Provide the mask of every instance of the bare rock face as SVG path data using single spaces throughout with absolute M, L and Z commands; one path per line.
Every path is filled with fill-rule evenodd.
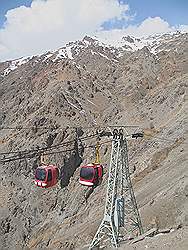
M 49 52 L 40 56 L 0 63 L 0 149 L 2 153 L 29 150 L 36 150 L 30 157 L 1 164 L 0 169 L 0 240 L 2 249 L 21 249 L 25 247 L 32 249 L 69 249 L 80 248 L 90 243 L 102 218 L 105 199 L 105 195 L 110 154 L 110 144 L 101 145 L 101 155 L 102 161 L 105 165 L 105 174 L 103 183 L 95 189 L 86 203 L 84 196 L 88 189 L 79 186 L 79 165 L 95 161 L 93 155 L 95 140 L 91 135 L 96 133 L 95 126 L 120 124 L 129 125 L 139 125 L 139 131 L 145 129 L 145 138 L 137 141 L 129 139 L 129 157 L 133 183 L 145 231 L 155 228 L 162 232 L 167 228 L 175 228 L 180 224 L 183 231 L 188 222 L 187 177 L 187 128 L 188 44 L 188 34 L 173 34 L 153 39 L 150 45 L 138 48 L 138 44 L 143 41 L 130 37 L 124 38 L 121 47 L 108 46 L 90 37 L 86 37 L 81 41 L 69 44 L 53 53 Z M 57 186 L 47 189 L 41 189 L 34 186 L 34 172 L 39 163 L 38 149 L 56 146 L 69 141 L 73 143 L 47 151 L 48 157 L 47 161 L 57 165 L 63 177 Z M 135 128 L 128 128 L 125 132 L 129 134 L 135 132 Z M 85 140 L 75 140 L 87 136 L 92 138 Z M 75 127 L 80 128 L 76 135 Z M 2 154 L 0 158 L 4 159 Z

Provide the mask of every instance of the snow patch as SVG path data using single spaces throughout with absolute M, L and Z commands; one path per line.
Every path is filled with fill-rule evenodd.
M 65 59 L 68 58 L 72 60 L 73 59 L 74 59 L 72 55 L 72 48 L 75 46 L 73 45 L 67 45 L 67 46 L 60 49 L 56 51 L 57 55 L 56 55 L 55 59 L 51 60 L 54 62 L 59 59 L 63 59 L 61 58 Z
M 88 99 L 87 100 L 88 102 L 97 107 L 97 105 Z
M 72 48 L 71 47 L 67 47 L 66 49 L 66 53 L 69 59 L 72 59 L 70 60 L 74 59 L 72 55 L 72 51 L 71 50 Z
M 47 60 L 48 59 L 53 56 L 53 53 L 49 53 L 51 54 L 47 54 L 44 59 L 43 62 Z
M 3 75 L 3 76 L 7 76 L 10 72 L 15 70 L 16 69 L 20 66 L 28 62 L 32 57 L 32 56 L 30 57 L 24 57 L 14 60 L 10 62 L 8 67 L 4 70 Z
M 92 50 L 91 49 L 91 54 L 94 55 L 98 54 Z
M 99 52 L 98 54 L 103 57 L 107 59 L 108 60 L 110 60 L 110 58 L 109 58 L 105 55 Z
M 80 111 L 80 108 L 79 108 L 75 105 L 72 103 L 67 99 L 67 103 L 73 107 Z

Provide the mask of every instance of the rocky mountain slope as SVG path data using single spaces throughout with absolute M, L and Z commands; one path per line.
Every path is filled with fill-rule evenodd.
M 0 63 L 0 152 L 9 152 L 34 149 L 38 147 L 49 147 L 75 139 L 75 127 L 89 127 L 78 130 L 80 138 L 96 132 L 94 126 L 119 125 L 138 125 L 138 128 L 131 127 L 126 129 L 126 133 L 144 130 L 146 135 L 143 139 L 135 141 L 129 139 L 129 157 L 133 183 L 145 231 L 155 226 L 160 229 L 181 227 L 182 232 L 186 232 L 186 227 L 188 223 L 188 185 L 187 154 L 188 143 L 187 136 L 187 128 L 188 44 L 188 34 L 175 33 L 141 40 L 130 37 L 124 37 L 118 44 L 110 45 L 93 38 L 88 37 L 57 50 L 41 55 Z M 94 138 L 89 140 L 80 142 L 79 149 L 64 153 L 65 148 L 59 148 L 55 154 L 48 154 L 48 161 L 56 163 L 65 173 L 64 183 L 48 190 L 43 190 L 34 186 L 34 172 L 38 163 L 38 156 L 2 164 L 0 168 L 0 240 L 2 249 L 22 249 L 26 247 L 33 249 L 39 248 L 48 249 L 60 248 L 67 249 L 81 248 L 90 243 L 102 218 L 105 199 L 110 150 L 110 144 L 101 145 L 101 159 L 105 166 L 105 174 L 103 183 L 95 190 L 86 203 L 84 199 L 86 188 L 80 186 L 78 182 L 79 174 L 79 166 L 93 160 L 93 149 L 87 147 L 96 143 Z M 137 249 L 141 249 L 140 244 L 132 246 Z M 69 145 L 65 149 L 70 149 L 75 145 Z M 153 243 L 147 243 L 151 248 Z

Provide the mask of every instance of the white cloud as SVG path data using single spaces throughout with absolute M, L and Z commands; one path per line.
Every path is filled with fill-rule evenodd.
M 148 17 L 148 18 L 144 20 L 141 24 L 137 25 L 130 25 L 126 28 L 122 29 L 116 29 L 109 31 L 104 31 L 98 32 L 97 36 L 102 37 L 100 38 L 105 39 L 106 37 L 113 42 L 113 41 L 120 40 L 124 36 L 129 35 L 140 38 L 140 37 L 144 37 L 156 34 L 171 32 L 177 30 L 175 29 L 179 29 L 179 27 L 177 28 L 171 26 L 165 21 L 159 17 L 153 17 L 155 18 Z
M 86 34 L 93 34 L 96 30 L 100 30 L 101 24 L 105 21 L 112 18 L 121 18 L 128 9 L 128 5 L 120 5 L 117 0 L 33 0 L 31 7 L 22 6 L 8 11 L 6 15 L 7 21 L 4 28 L 0 30 L 0 43 L 4 47 L 0 49 L 0 60 L 39 53 L 62 46 L 69 41 L 79 39 Z
M 188 32 L 188 25 L 180 25 L 180 30 L 184 32 Z
M 156 17 L 154 18 L 149 17 L 143 21 L 140 25 L 136 26 L 129 26 L 125 31 L 130 34 L 137 37 L 147 36 L 152 35 L 158 33 L 164 33 L 169 32 L 175 29 L 169 25 L 168 22 L 165 21 L 159 17 Z
M 1 55 L 8 53 L 8 49 L 2 44 L 0 42 L 0 55 L 3 54 Z

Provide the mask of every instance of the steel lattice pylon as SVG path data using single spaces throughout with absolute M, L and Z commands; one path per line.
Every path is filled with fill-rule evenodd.
M 117 248 L 120 236 L 120 233 L 124 235 L 131 233 L 135 235 L 141 234 L 143 230 L 142 229 L 141 221 L 131 181 L 128 163 L 128 156 L 127 143 L 126 138 L 123 138 L 123 134 L 122 130 L 118 131 L 114 129 L 113 136 L 110 166 L 109 173 L 107 191 L 106 199 L 104 216 L 102 221 L 97 231 L 89 248 L 91 249 L 96 246 L 98 246 L 101 241 L 106 239 L 110 241 L 112 246 Z

